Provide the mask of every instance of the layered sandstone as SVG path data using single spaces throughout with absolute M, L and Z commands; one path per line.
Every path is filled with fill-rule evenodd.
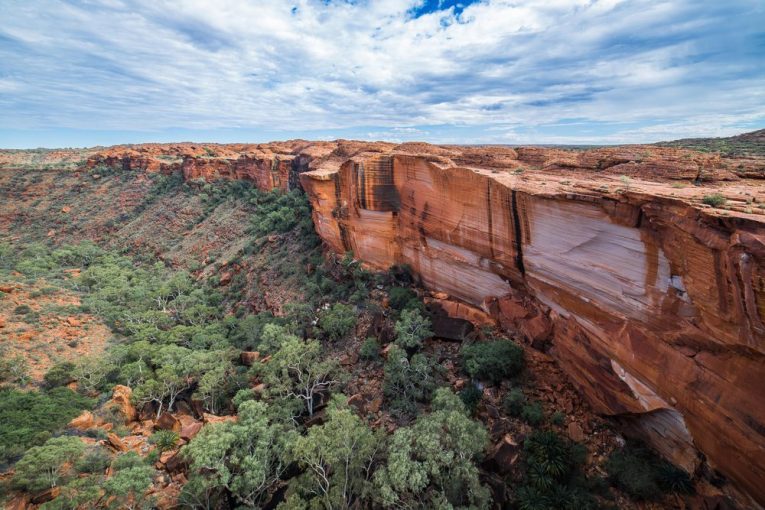
M 300 175 L 312 203 L 317 232 L 338 253 L 349 251 L 372 267 L 385 269 L 395 264 L 408 264 L 428 289 L 442 291 L 493 316 L 504 328 L 521 334 L 530 342 L 552 354 L 599 413 L 617 416 L 677 464 L 692 472 L 700 465 L 700 451 L 712 465 L 762 502 L 765 498 L 765 406 L 760 395 L 765 379 L 765 223 L 758 205 L 765 203 L 765 187 L 756 181 L 743 180 L 713 156 L 669 149 L 624 148 L 579 152 L 536 149 L 465 149 L 404 145 L 385 153 L 358 154 L 336 168 L 323 167 Z M 730 210 L 710 209 L 700 203 L 703 196 L 717 192 L 728 196 Z

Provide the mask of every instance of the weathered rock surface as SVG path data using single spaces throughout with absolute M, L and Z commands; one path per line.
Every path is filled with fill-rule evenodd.
M 93 414 L 89 411 L 83 411 L 80 415 L 71 420 L 68 425 L 70 427 L 81 430 L 86 430 L 92 428 L 96 426 L 96 420 Z
M 124 416 L 126 425 L 134 421 L 138 418 L 138 414 L 137 410 L 131 401 L 132 393 L 132 388 L 122 385 L 116 385 L 113 390 L 113 395 L 110 401 L 105 405 L 108 407 L 112 407 L 116 409 Z
M 756 181 L 743 181 L 715 156 L 672 149 L 620 148 L 578 152 L 541 149 L 463 149 L 405 145 L 386 152 L 358 153 L 337 167 L 320 167 L 299 176 L 313 204 L 316 232 L 338 253 L 349 251 L 371 267 L 386 269 L 395 264 L 408 264 L 428 289 L 442 292 L 495 318 L 500 324 L 553 355 L 598 412 L 620 417 L 674 462 L 693 472 L 703 452 L 711 465 L 765 502 L 765 405 L 760 396 L 765 380 L 765 217 L 751 210 L 751 204 L 765 203 L 765 187 Z M 700 204 L 702 196 L 719 192 L 727 197 L 730 210 L 711 209 Z M 694 181 L 698 186 L 671 186 L 676 179 Z

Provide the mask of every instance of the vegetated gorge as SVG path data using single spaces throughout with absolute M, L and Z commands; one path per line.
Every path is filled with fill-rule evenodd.
M 295 141 L 257 145 L 176 144 L 0 152 L 0 497 L 7 508 L 281 508 L 587 509 L 592 508 L 760 508 L 765 502 L 765 166 L 762 131 L 737 138 L 730 152 L 724 140 L 683 144 L 582 149 L 436 146 L 424 144 Z

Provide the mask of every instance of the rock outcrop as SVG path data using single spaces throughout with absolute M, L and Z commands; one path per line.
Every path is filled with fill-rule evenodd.
M 765 405 L 760 396 L 765 378 L 765 217 L 752 213 L 751 206 L 765 202 L 765 187 L 754 181 L 743 181 L 712 156 L 673 149 L 622 148 L 579 152 L 538 149 L 403 147 L 385 153 L 357 154 L 336 168 L 321 167 L 299 176 L 312 202 L 317 233 L 339 254 L 349 251 L 372 268 L 385 269 L 395 264 L 407 264 L 427 288 L 445 293 L 494 317 L 505 329 L 521 334 L 531 343 L 550 352 L 598 412 L 618 417 L 674 462 L 692 472 L 700 465 L 700 451 L 712 465 L 762 502 L 765 498 Z M 728 196 L 731 210 L 713 210 L 701 205 L 700 198 L 715 191 Z M 694 181 L 698 186 L 672 186 L 671 180 Z
M 91 170 L 104 166 L 119 170 L 157 172 L 166 174 L 181 171 L 186 180 L 201 179 L 207 180 L 226 179 L 252 180 L 262 190 L 282 189 L 287 190 L 299 187 L 298 175 L 308 169 L 311 158 L 331 152 L 336 144 L 312 144 L 302 141 L 280 143 L 262 144 L 176 144 L 170 145 L 152 144 L 113 147 L 90 156 L 84 166 Z

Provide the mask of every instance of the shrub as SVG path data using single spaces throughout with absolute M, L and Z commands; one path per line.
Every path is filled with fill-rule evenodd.
M 523 406 L 521 413 L 521 418 L 532 426 L 536 426 L 541 424 L 544 420 L 544 414 L 542 406 L 539 402 L 531 402 Z
M 338 340 L 343 338 L 351 332 L 356 323 L 356 314 L 353 307 L 339 303 L 336 303 L 329 309 L 322 312 L 319 318 L 318 326 L 330 340 Z
M 503 408 L 509 415 L 517 417 L 521 415 L 524 406 L 526 402 L 526 397 L 520 388 L 512 388 L 505 396 L 503 400 Z
M 140 455 L 133 451 L 130 451 L 123 454 L 119 455 L 114 459 L 112 463 L 112 467 L 115 471 L 119 471 L 125 469 L 142 466 L 145 464 L 145 461 Z
M 83 456 L 79 459 L 75 465 L 75 469 L 80 473 L 103 473 L 111 463 L 111 456 L 107 450 L 101 446 L 97 445 L 88 449 Z
M 14 484 L 19 487 L 31 492 L 39 491 L 56 486 L 62 478 L 66 476 L 71 463 L 81 456 L 85 447 L 83 442 L 77 437 L 59 437 L 48 440 L 44 445 L 31 448 L 26 452 L 24 456 L 15 466 Z
M 84 409 L 93 406 L 92 401 L 66 388 L 56 388 L 47 392 L 23 391 L 7 388 L 0 388 L 0 465 L 14 459 L 30 447 L 44 443 L 50 437 L 51 433 L 63 427 Z
M 28 305 L 19 305 L 14 308 L 14 312 L 12 312 L 16 315 L 24 315 L 29 313 L 33 311 L 32 310 Z
M 361 359 L 369 361 L 375 361 L 379 359 L 380 355 L 380 345 L 376 339 L 372 337 L 368 337 L 363 343 L 360 348 L 359 353 Z
M 490 382 L 495 384 L 506 378 L 516 375 L 521 371 L 524 365 L 523 349 L 509 340 L 498 340 L 500 341 L 483 342 L 465 346 L 462 350 L 463 364 L 466 372 L 472 377 Z
M 565 422 L 565 416 L 566 415 L 561 412 L 557 411 L 551 416 L 550 421 L 553 425 L 560 426 L 564 424 Z
M 421 348 L 423 340 L 432 336 L 431 323 L 429 319 L 421 314 L 419 310 L 415 309 L 410 309 L 402 311 L 400 319 L 395 323 L 396 343 L 405 349 L 413 350 Z
M 171 430 L 159 430 L 150 436 L 150 443 L 154 444 L 160 452 L 163 452 L 172 449 L 177 443 L 180 438 L 179 434 Z
M 722 194 L 716 193 L 715 194 L 705 195 L 702 199 L 702 203 L 714 207 L 720 207 L 724 205 L 728 201 Z
M 6 382 L 22 384 L 26 384 L 29 378 L 28 373 L 28 368 L 27 363 L 23 356 L 19 355 L 12 356 L 4 349 L 0 347 L 0 383 Z
M 476 385 L 471 383 L 466 386 L 460 391 L 459 396 L 471 416 L 474 414 L 482 398 L 483 394 L 481 390 Z
M 389 298 L 390 306 L 395 309 L 400 311 L 409 308 L 418 308 L 420 304 L 420 300 L 415 292 L 408 288 L 402 287 L 391 287 L 389 294 Z
M 44 385 L 48 388 L 53 388 L 66 385 L 75 380 L 74 375 L 73 375 L 76 368 L 75 364 L 70 362 L 63 362 L 55 365 L 49 369 L 44 376 Z
M 585 461 L 586 451 L 582 446 L 562 437 L 550 430 L 533 432 L 524 443 L 524 457 L 526 469 L 525 482 L 516 492 L 516 502 L 519 509 L 526 510 L 586 510 L 599 508 L 597 502 L 589 492 L 588 482 L 581 473 L 581 467 Z
M 629 444 L 622 449 L 614 451 L 610 456 L 605 465 L 610 482 L 636 500 L 656 500 L 666 491 L 681 492 L 690 492 L 693 488 L 688 474 L 676 467 L 658 458 L 655 454 L 645 447 L 640 445 Z
M 687 494 L 692 493 L 694 489 L 693 484 L 687 472 L 665 461 L 660 461 L 657 471 L 656 477 L 660 487 L 663 491 L 667 492 Z

